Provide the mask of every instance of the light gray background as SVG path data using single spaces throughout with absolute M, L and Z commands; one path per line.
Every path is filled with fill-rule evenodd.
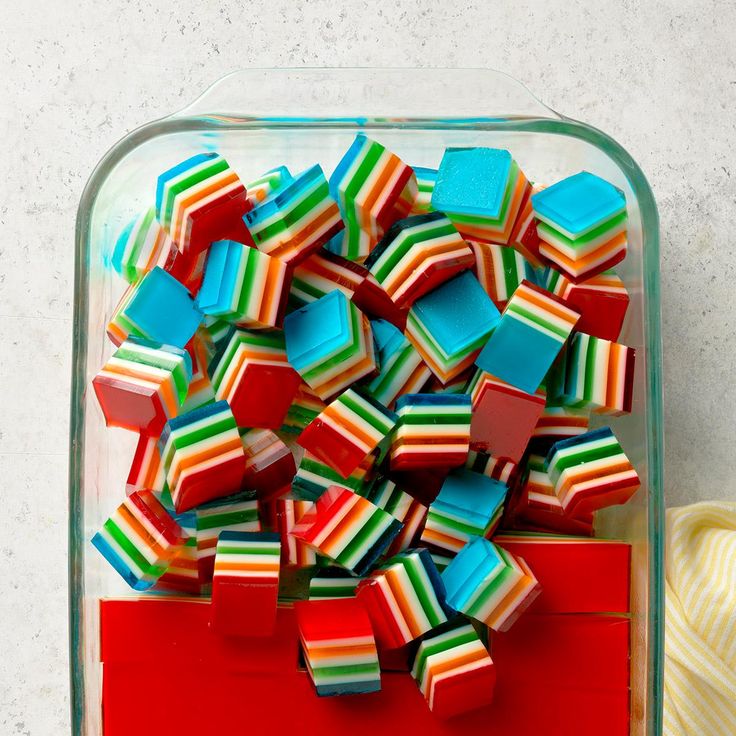
M 490 66 L 515 75 L 555 109 L 605 130 L 631 152 L 649 178 L 659 203 L 662 225 L 662 300 L 665 356 L 667 497 L 670 505 L 714 497 L 736 498 L 733 440 L 736 393 L 734 385 L 736 245 L 736 43 L 736 3 L 732 1 L 547 0 L 538 3 L 407 0 L 376 2 L 270 0 L 266 2 L 141 0 L 102 3 L 97 0 L 0 1 L 0 133 L 5 144 L 0 154 L 0 579 L 6 591 L 0 598 L 0 734 L 45 736 L 68 730 L 66 586 L 66 475 L 75 211 L 84 183 L 103 153 L 135 126 L 177 110 L 225 72 L 244 66 L 301 65 Z

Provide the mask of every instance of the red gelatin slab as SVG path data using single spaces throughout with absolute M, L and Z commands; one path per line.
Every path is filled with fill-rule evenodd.
M 630 647 L 630 621 L 628 617 L 611 615 L 571 614 L 527 614 L 520 618 L 511 629 L 503 633 L 491 632 L 491 655 L 497 668 L 498 683 L 523 689 L 539 683 L 539 673 L 544 673 L 543 680 L 554 685 L 552 689 L 559 693 L 580 689 L 628 691 L 630 679 L 629 655 Z M 502 694 L 498 692 L 496 701 L 502 703 Z
M 544 670 L 551 655 L 564 659 L 584 646 L 595 652 L 597 644 L 588 637 L 580 642 L 565 640 L 571 651 L 545 652 L 538 664 L 525 658 L 523 676 L 534 681 L 522 687 L 512 677 L 505 683 L 499 667 L 493 706 L 445 720 L 432 714 L 412 677 L 406 673 L 383 673 L 381 692 L 336 698 L 316 698 L 307 673 L 297 669 L 298 653 L 296 619 L 293 608 L 278 608 L 275 632 L 271 637 L 244 639 L 220 637 L 210 628 L 208 601 L 129 599 L 101 601 L 101 659 L 103 663 L 103 715 L 105 736 L 128 736 L 132 734 L 237 733 L 239 728 L 281 736 L 299 731 L 306 736 L 347 733 L 351 736 L 374 736 L 378 733 L 418 733 L 424 736 L 465 736 L 474 732 L 486 736 L 627 736 L 629 724 L 629 694 L 627 689 L 566 689 Z M 148 699 L 145 708 L 131 706 L 131 682 L 139 692 L 155 692 L 157 697 Z M 512 637 L 526 619 L 569 618 L 525 616 L 507 633 L 493 638 Z M 539 632 L 544 639 L 554 638 L 555 627 Z M 135 631 L 135 646 L 131 646 L 130 631 Z M 501 645 L 501 660 L 509 660 Z M 534 692 L 534 707 L 530 707 L 530 692 Z
M 499 725 L 499 729 L 483 727 L 476 733 L 494 736 L 630 736 L 630 693 L 628 689 L 616 689 L 568 688 L 546 679 L 545 673 L 537 669 L 539 679 L 535 683 L 529 682 L 522 687 L 517 683 L 505 680 L 499 671 L 494 697 L 494 707 L 480 711 Z M 539 694 L 533 689 L 540 686 L 540 682 L 544 684 Z M 530 694 L 534 690 L 534 698 L 530 704 Z
M 503 533 L 495 536 L 493 542 L 517 556 L 522 557 L 533 571 L 542 588 L 541 592 L 529 609 L 529 613 L 627 613 L 630 609 L 630 568 L 631 546 L 624 542 L 583 539 L 559 540 L 531 537 L 527 540 Z
M 191 672 L 188 668 L 196 664 L 226 673 L 249 674 L 253 676 L 277 676 L 293 667 L 297 660 L 298 646 L 292 609 L 284 616 L 284 609 L 278 608 L 275 627 L 271 636 L 259 638 L 227 638 L 219 635 L 210 627 L 211 602 L 207 599 L 164 598 L 143 597 L 120 599 L 104 599 L 100 601 L 100 660 L 105 664 L 123 664 L 155 669 L 158 665 L 160 672 L 180 670 L 182 679 L 170 678 L 174 687 L 186 691 L 189 698 L 194 694 L 188 690 L 187 681 Z M 130 631 L 136 631 L 135 646 L 131 645 Z M 140 715 L 145 718 L 145 708 Z
M 161 663 L 155 665 L 107 664 L 103 666 L 103 724 L 105 736 L 130 736 L 134 734 L 157 734 L 168 736 L 191 733 L 237 733 L 244 723 L 248 733 L 262 733 L 271 736 L 342 734 L 353 736 L 374 736 L 381 733 L 417 733 L 423 736 L 467 736 L 473 734 L 494 736 L 629 736 L 629 691 L 564 690 L 550 686 L 534 699 L 534 708 L 529 705 L 529 691 L 497 683 L 493 706 L 445 720 L 431 713 L 412 678 L 404 673 L 383 673 L 381 692 L 332 698 L 316 698 L 306 671 L 280 675 L 225 672 L 209 667 L 193 667 L 185 678 L 174 677 Z M 157 696 L 143 708 L 130 707 L 130 689 L 132 681 L 142 691 L 155 692 Z M 288 693 L 288 710 L 284 709 L 284 693 Z M 192 707 L 193 703 L 205 703 L 207 707 Z

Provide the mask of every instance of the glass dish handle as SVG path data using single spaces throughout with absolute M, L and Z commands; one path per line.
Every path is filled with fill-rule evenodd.
M 454 69 L 284 68 L 280 69 L 243 69 L 226 75 L 206 89 L 200 96 L 173 116 L 190 118 L 217 117 L 240 119 L 266 118 L 355 120 L 364 118 L 389 120 L 412 119 L 452 119 L 472 121 L 527 118 L 532 119 L 561 119 L 559 115 L 540 101 L 520 82 L 502 72 L 486 69 Z

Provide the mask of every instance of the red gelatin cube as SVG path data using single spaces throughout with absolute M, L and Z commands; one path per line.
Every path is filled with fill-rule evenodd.
M 514 387 L 480 370 L 470 389 L 473 399 L 473 409 L 471 423 L 471 448 L 491 454 L 495 457 L 503 457 L 518 463 L 524 453 L 545 405 L 545 394 L 540 391 L 530 394 Z

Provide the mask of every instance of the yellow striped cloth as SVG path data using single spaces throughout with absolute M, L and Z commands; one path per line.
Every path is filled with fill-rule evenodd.
M 723 736 L 736 734 L 736 503 L 706 502 L 667 511 L 666 604 L 664 731 L 665 736 Z

